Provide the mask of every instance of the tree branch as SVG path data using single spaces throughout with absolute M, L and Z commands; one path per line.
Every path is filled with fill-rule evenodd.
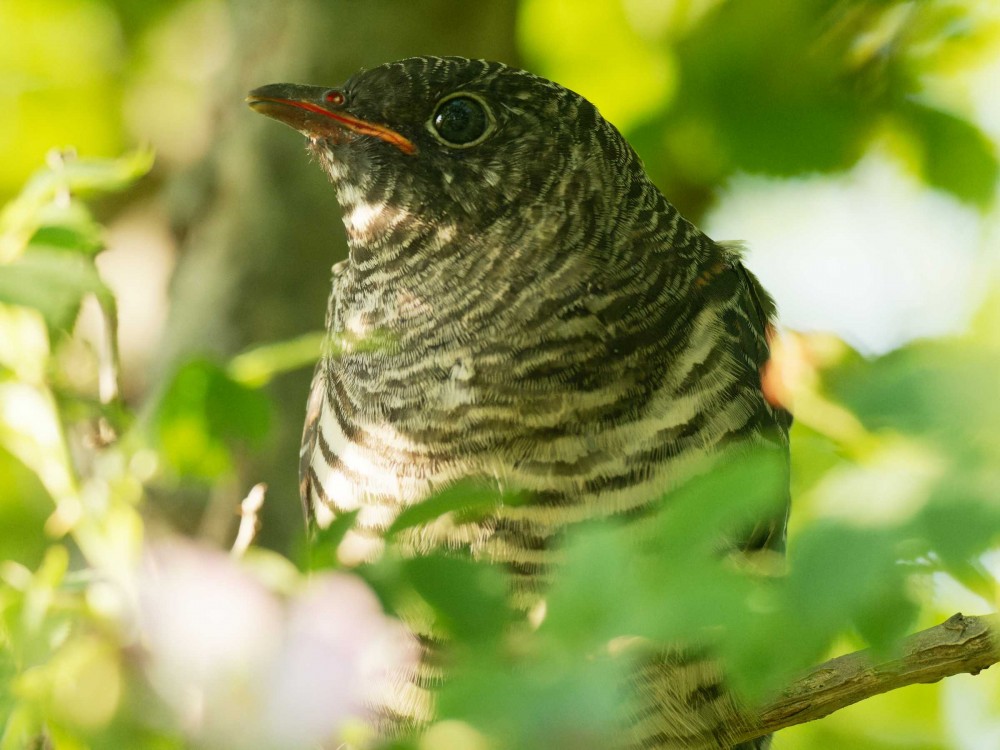
M 883 660 L 875 659 L 871 651 L 865 650 L 832 659 L 818 666 L 789 686 L 780 697 L 751 713 L 745 713 L 725 735 L 736 742 L 746 741 L 791 726 L 816 720 L 840 709 L 879 694 L 917 683 L 932 683 L 952 675 L 964 673 L 975 674 L 1000 661 L 1000 615 L 973 617 L 958 613 L 941 624 L 913 635 L 904 640 L 898 656 Z

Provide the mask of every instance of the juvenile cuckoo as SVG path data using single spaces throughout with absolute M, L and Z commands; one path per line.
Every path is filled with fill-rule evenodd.
M 648 524 L 663 493 L 708 456 L 737 441 L 787 446 L 788 416 L 762 396 L 761 369 L 767 359 L 773 303 L 730 246 L 714 242 L 682 217 L 651 182 L 634 150 L 588 100 L 553 82 L 499 63 L 461 58 L 416 57 L 361 71 L 337 89 L 279 83 L 258 88 L 247 99 L 253 109 L 298 129 L 335 188 L 347 231 L 349 258 L 335 265 L 326 322 L 333 345 L 318 365 L 309 400 L 301 461 L 302 497 L 310 523 L 325 526 L 341 513 L 360 511 L 340 551 L 361 560 L 378 555 L 384 532 L 401 511 L 462 478 L 483 478 L 530 492 L 531 502 L 499 506 L 484 518 L 463 523 L 446 516 L 409 535 L 410 552 L 459 549 L 509 570 L 512 605 L 527 611 L 543 597 L 566 531 L 581 522 L 617 517 Z M 651 667 L 658 672 L 623 733 L 625 747 L 728 748 L 718 729 L 729 702 L 716 670 L 677 655 Z M 380 714 L 402 723 L 426 721 L 433 709 L 427 681 L 416 679 L 386 699 Z M 784 513 L 762 521 L 745 542 L 752 547 L 781 547 Z M 389 335 L 392 346 L 352 346 L 375 333 Z M 741 747 L 766 748 L 767 738 Z

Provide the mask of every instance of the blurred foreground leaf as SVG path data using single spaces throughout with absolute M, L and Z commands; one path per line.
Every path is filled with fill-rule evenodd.
M 215 479 L 231 469 L 233 451 L 239 446 L 258 445 L 266 434 L 270 423 L 269 405 L 265 395 L 235 381 L 222 367 L 207 361 L 193 361 L 182 366 L 172 378 L 157 407 L 156 416 L 156 433 L 163 456 L 180 475 L 204 479 Z
M 85 256 L 54 250 L 31 249 L 10 263 L 0 265 L 0 302 L 35 308 L 42 314 L 51 329 L 68 329 L 74 321 L 83 298 L 91 293 L 106 301 L 111 301 L 110 292 L 101 280 L 91 259 Z
M 341 567 L 337 555 L 337 548 L 354 525 L 360 510 L 354 510 L 340 514 L 325 528 L 317 531 L 314 539 L 310 540 L 308 547 L 308 569 L 313 570 L 321 570 Z
M 308 366 L 314 366 L 321 353 L 322 344 L 326 336 L 325 332 L 313 332 L 291 340 L 255 347 L 236 356 L 229 362 L 228 373 L 236 381 L 249 387 L 258 388 L 267 384 L 278 374 Z
M 918 342 L 873 360 L 852 359 L 824 374 L 824 383 L 833 395 L 851 408 L 870 430 L 890 429 L 933 441 L 935 447 L 958 460 L 989 465 L 1000 459 L 1000 400 L 995 398 L 997 374 L 1000 370 L 1000 353 L 976 345 L 974 341 L 959 339 L 947 339 Z
M 386 533 L 390 538 L 405 530 L 433 521 L 449 513 L 455 513 L 456 523 L 482 516 L 491 508 L 495 508 L 507 498 L 502 498 L 497 486 L 475 481 L 462 481 L 448 487 L 422 502 L 408 506 L 400 512 Z M 517 499 L 512 496 L 511 501 Z
M 0 446 L 0 485 L 4 490 L 0 495 L 0 545 L 3 560 L 14 561 L 33 569 L 40 563 L 48 543 L 44 533 L 44 524 L 53 507 L 52 501 L 41 482 L 33 471 L 4 448 Z
M 137 150 L 117 159 L 80 159 L 71 154 L 66 155 L 56 154 L 50 161 L 50 166 L 36 173 L 27 184 L 19 196 L 5 206 L 0 215 L 0 262 L 10 261 L 22 253 L 29 241 L 46 222 L 53 223 L 51 214 L 73 210 L 69 206 L 69 196 L 122 190 L 149 171 L 153 162 L 153 153 L 149 150 Z
M 947 191 L 962 200 L 973 204 L 984 210 L 989 208 L 995 194 L 1000 171 L 996 150 L 990 139 L 970 121 L 913 100 L 909 100 L 898 107 L 897 112 L 921 147 L 921 170 L 928 184 Z
M 504 631 L 509 619 L 505 582 L 499 570 L 468 559 L 438 555 L 425 555 L 404 561 L 405 577 L 413 587 L 435 611 L 439 630 L 467 643 L 495 639 Z

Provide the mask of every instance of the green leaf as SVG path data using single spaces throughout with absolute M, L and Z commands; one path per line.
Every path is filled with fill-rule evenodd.
M 44 248 L 66 252 L 74 252 L 86 255 L 95 255 L 104 249 L 101 227 L 91 217 L 88 211 L 80 203 L 72 203 L 70 207 L 74 214 L 80 214 L 67 221 L 67 217 L 61 217 L 58 222 L 42 224 L 32 237 L 29 244 L 31 248 Z
M 457 513 L 464 519 L 477 517 L 498 506 L 503 502 L 500 492 L 495 484 L 491 485 L 480 481 L 466 480 L 450 486 L 427 499 L 406 508 L 397 517 L 387 531 L 387 537 L 392 537 L 404 530 L 430 522 L 449 513 Z
M 933 499 L 924 507 L 915 520 L 915 526 L 929 542 L 932 549 L 948 562 L 963 561 L 989 550 L 1000 537 L 1000 510 L 997 506 L 969 496 L 958 496 L 941 487 Z
M 0 545 L 3 560 L 13 560 L 32 569 L 40 564 L 47 545 L 44 530 L 44 525 L 53 508 L 53 501 L 34 472 L 0 445 Z
M 68 189 L 71 193 L 86 195 L 96 193 L 118 192 L 130 186 L 150 171 L 154 162 L 154 152 L 148 148 L 140 148 L 113 159 L 99 159 L 74 157 L 62 160 L 61 164 L 49 170 L 50 177 L 41 177 L 42 182 L 52 181 L 59 188 Z
M 127 187 L 150 170 L 153 163 L 153 151 L 146 149 L 139 149 L 116 159 L 82 159 L 67 155 L 53 159 L 50 166 L 39 171 L 31 178 L 19 196 L 5 206 L 0 215 L 0 261 L 14 259 L 22 253 L 29 240 L 45 222 L 45 213 L 60 194 L 72 195 L 119 191 Z
M 559 643 L 581 651 L 600 648 L 611 639 L 623 635 L 647 635 L 646 618 L 657 618 L 662 608 L 657 606 L 660 591 L 647 591 L 643 584 L 648 577 L 642 574 L 634 546 L 621 528 L 604 525 L 593 525 L 571 536 L 559 574 L 547 599 L 546 617 L 539 630 Z
M 992 201 L 1000 174 L 1000 163 L 993 143 L 980 129 L 967 120 L 909 98 L 899 105 L 898 113 L 923 147 L 923 173 L 929 184 L 944 189 L 964 201 L 985 209 Z
M 982 554 L 994 548 L 1000 539 L 1000 506 L 995 495 L 995 485 L 987 480 L 982 487 L 978 486 L 978 478 L 970 467 L 961 467 L 940 482 L 931 499 L 914 518 L 911 525 L 912 535 L 926 544 L 928 552 L 939 560 L 947 572 L 968 588 L 988 601 L 996 599 L 997 581 L 979 559 Z
M 67 329 L 72 325 L 83 297 L 90 293 L 107 300 L 112 295 L 100 278 L 92 260 L 84 256 L 51 249 L 32 249 L 10 263 L 0 265 L 0 302 L 35 308 L 42 314 L 51 329 Z
M 156 415 L 156 431 L 163 455 L 171 466 L 182 475 L 205 479 L 217 478 L 231 469 L 232 452 L 237 446 L 257 446 L 268 432 L 270 421 L 269 402 L 263 394 L 234 381 L 223 368 L 207 361 L 197 360 L 186 364 L 175 374 L 158 405 Z
M 470 653 L 468 658 L 458 664 L 440 692 L 440 711 L 442 718 L 456 718 L 486 731 L 496 742 L 490 746 L 528 750 L 548 750 L 552 748 L 613 748 L 621 730 L 622 710 L 622 686 L 626 684 L 630 660 L 610 658 L 607 654 L 568 655 L 557 649 L 542 650 L 514 663 L 492 649 L 480 648 Z
M 507 588 L 502 572 L 495 567 L 463 558 L 429 555 L 406 560 L 404 564 L 405 576 L 415 590 L 435 611 L 439 627 L 461 642 L 479 642 L 498 638 L 504 631 L 511 617 L 507 602 Z
M 849 624 L 855 626 L 878 648 L 886 648 L 895 639 L 903 635 L 914 618 L 915 610 L 905 586 L 905 570 L 898 564 L 900 536 L 892 529 L 855 527 L 833 522 L 814 524 L 802 532 L 791 549 L 787 587 L 790 611 L 795 612 L 803 626 L 803 632 L 811 634 L 813 646 L 818 652 Z
M 291 340 L 258 346 L 237 355 L 230 361 L 228 372 L 233 379 L 249 387 L 259 388 L 267 384 L 278 374 L 314 365 L 320 356 L 323 342 L 326 337 L 326 332 L 312 332 Z
M 663 560 L 670 557 L 680 560 L 715 557 L 726 538 L 731 542 L 741 539 L 760 519 L 783 516 L 788 481 L 785 455 L 781 449 L 762 448 L 752 451 L 732 451 L 717 457 L 697 475 L 667 494 L 663 500 L 663 509 L 656 524 L 659 530 L 655 541 L 665 553 Z
M 866 596 L 853 613 L 852 622 L 857 631 L 872 647 L 877 653 L 886 654 L 894 652 L 899 646 L 902 638 L 910 632 L 919 614 L 919 606 L 911 597 L 907 588 L 905 570 L 897 566 L 884 569 L 880 577 L 876 577 L 868 582 Z
M 847 168 L 863 152 L 864 140 L 879 112 L 858 81 L 847 74 L 844 63 L 844 41 L 828 34 L 826 40 L 817 38 L 824 24 L 815 3 L 776 3 L 765 0 L 743 0 L 718 4 L 714 12 L 676 44 L 681 86 L 673 106 L 664 112 L 659 143 L 667 146 L 651 152 L 666 180 L 672 180 L 662 159 L 669 158 L 693 178 L 715 180 L 733 169 L 779 175 L 790 175 Z M 768 18 L 765 33 L 759 19 Z
M 34 706 L 19 705 L 11 712 L 3 726 L 3 732 L 0 736 L 0 750 L 23 750 L 27 747 L 42 746 L 41 740 L 45 735 L 44 722 L 39 718 L 37 710 Z
M 854 412 L 870 430 L 894 430 L 932 439 L 937 448 L 964 461 L 992 463 L 1000 459 L 1000 442 L 996 428 L 1000 421 L 1000 400 L 984 396 L 996 390 L 996 374 L 1000 369 L 1000 358 L 997 351 L 971 346 L 967 341 L 945 339 L 918 342 L 874 360 L 856 360 L 824 372 L 824 384 L 831 394 Z
M 818 522 L 807 527 L 791 540 L 788 575 L 779 580 L 758 582 L 743 595 L 742 602 L 721 613 L 720 623 L 726 626 L 718 645 L 718 652 L 724 659 L 733 688 L 752 701 L 762 698 L 785 686 L 795 674 L 823 659 L 836 639 L 854 628 L 876 649 L 888 652 L 913 624 L 917 609 L 906 586 L 906 570 L 897 563 L 899 535 L 890 530 L 862 528 L 831 522 Z
M 321 529 L 316 533 L 315 538 L 308 541 L 309 559 L 309 570 L 333 569 L 341 567 L 337 555 L 337 549 L 344 538 L 354 525 L 360 510 L 354 510 L 337 516 L 326 529 Z
M 723 627 L 739 632 L 748 616 L 748 598 L 754 589 L 750 578 L 740 574 L 728 564 L 723 553 L 755 520 L 775 514 L 783 505 L 787 482 L 783 459 L 777 452 L 763 451 L 758 454 L 728 455 L 703 468 L 703 472 L 666 495 L 656 517 L 635 520 L 623 525 L 608 521 L 594 524 L 571 536 L 560 571 L 548 600 L 547 615 L 541 629 L 561 641 L 592 649 L 616 636 L 643 636 L 660 642 L 701 640 L 705 634 Z

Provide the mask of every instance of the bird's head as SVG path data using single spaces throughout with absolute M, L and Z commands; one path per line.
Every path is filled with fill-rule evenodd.
M 249 106 L 302 132 L 337 189 L 354 257 L 369 257 L 383 249 L 418 245 L 433 249 L 458 235 L 468 250 L 477 243 L 550 247 L 558 235 L 561 246 L 573 246 L 576 240 L 595 243 L 616 224 L 621 205 L 650 187 L 637 157 L 618 132 L 586 99 L 546 79 L 494 62 L 456 58 L 415 57 L 359 72 L 338 89 L 277 83 L 256 89 L 248 97 Z

